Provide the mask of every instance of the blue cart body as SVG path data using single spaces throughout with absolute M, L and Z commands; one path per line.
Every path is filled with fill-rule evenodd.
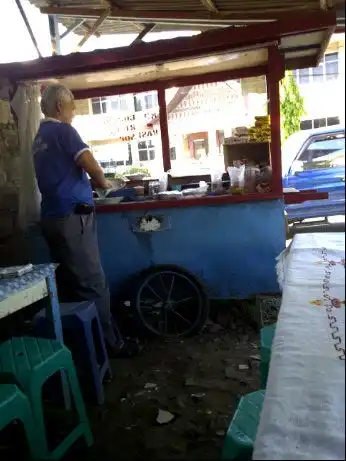
M 204 285 L 209 297 L 215 299 L 243 299 L 261 293 L 275 293 L 279 291 L 275 270 L 276 258 L 285 247 L 284 205 L 282 200 L 269 200 L 234 204 L 209 206 L 205 205 L 182 208 L 164 208 L 150 211 L 150 215 L 162 217 L 166 230 L 151 233 L 137 232 L 133 230 L 133 225 L 138 217 L 148 213 L 141 210 L 128 212 L 103 212 L 99 209 L 97 214 L 100 252 L 104 269 L 113 295 L 119 291 L 127 279 L 142 270 L 157 264 L 171 264 L 180 266 L 198 277 Z

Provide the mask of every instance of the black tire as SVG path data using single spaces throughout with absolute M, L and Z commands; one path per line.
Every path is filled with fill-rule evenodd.
M 187 337 L 199 333 L 204 327 L 209 317 L 209 301 L 202 284 L 193 274 L 176 265 L 157 265 L 147 269 L 135 276 L 132 288 L 132 305 L 142 326 L 153 335 L 165 338 Z

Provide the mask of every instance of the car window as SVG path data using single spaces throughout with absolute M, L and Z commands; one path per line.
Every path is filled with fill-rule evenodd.
M 345 136 L 344 133 L 338 134 L 313 140 L 302 153 L 299 158 L 299 160 L 302 164 L 304 171 L 319 168 L 331 168 L 335 166 L 344 165 L 345 163 Z

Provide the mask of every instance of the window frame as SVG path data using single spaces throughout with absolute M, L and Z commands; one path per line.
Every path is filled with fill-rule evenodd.
M 156 147 L 154 143 L 153 142 L 152 138 L 147 138 L 149 139 L 141 139 L 143 140 L 137 142 L 137 146 L 139 162 L 150 162 L 155 160 L 156 156 Z M 146 159 L 141 159 L 140 156 L 144 151 L 146 154 Z M 145 143 L 145 148 L 141 147 L 141 149 L 138 145 L 142 143 Z M 151 145 L 147 146 L 149 142 Z
M 313 67 L 307 68 L 297 69 L 293 71 L 293 75 L 295 79 L 299 85 L 304 85 L 312 83 L 315 84 L 321 83 L 329 81 L 333 81 L 337 80 L 340 74 L 340 55 L 339 51 L 333 51 L 335 52 L 326 53 L 318 67 Z M 337 73 L 327 73 L 327 65 L 333 64 L 337 63 Z M 334 56 L 336 57 L 332 60 L 326 60 L 327 57 Z M 317 73 L 318 68 L 322 68 L 322 73 Z M 302 78 L 307 78 L 307 81 L 302 81 L 301 82 Z M 299 75 L 304 73 L 303 72 L 308 74 L 304 75 Z

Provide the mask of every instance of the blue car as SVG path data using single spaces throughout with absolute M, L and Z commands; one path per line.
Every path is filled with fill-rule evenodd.
M 287 205 L 285 209 L 287 216 L 288 222 L 299 222 L 309 218 L 324 218 L 332 216 L 345 215 L 345 127 L 335 126 L 297 132 L 287 139 L 282 148 L 283 188 L 295 188 L 300 191 L 315 189 L 318 192 L 328 192 L 330 198 L 322 200 L 310 201 L 298 204 Z

